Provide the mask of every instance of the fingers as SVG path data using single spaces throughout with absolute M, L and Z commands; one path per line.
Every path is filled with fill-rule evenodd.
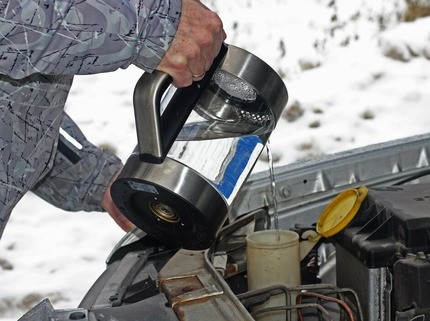
M 102 202 L 102 207 L 105 211 L 109 212 L 108 213 L 118 226 L 126 232 L 127 232 L 131 230 L 136 226 L 126 218 L 116 206 L 113 201 L 110 194 L 110 189 L 107 189 L 104 195 Z
M 182 5 L 182 13 L 180 22 L 173 41 L 170 47 L 161 61 L 157 69 L 167 73 L 173 78 L 173 84 L 178 87 L 183 87 L 188 86 L 194 81 L 201 80 L 212 65 L 214 59 L 218 54 L 222 44 L 226 37 L 222 22 L 217 14 L 211 11 L 198 0 L 183 0 Z
M 126 218 L 122 213 L 116 206 L 111 197 L 110 188 L 112 184 L 120 173 L 119 170 L 113 177 L 106 188 L 102 200 L 101 205 L 104 210 L 109 214 L 118 226 L 126 232 L 127 232 L 135 228 L 135 225 Z
M 197 81 L 202 79 L 208 69 L 206 69 L 206 62 L 205 55 L 201 53 L 199 56 L 201 56 L 191 60 L 188 60 L 188 67 L 190 70 L 192 75 L 193 81 Z

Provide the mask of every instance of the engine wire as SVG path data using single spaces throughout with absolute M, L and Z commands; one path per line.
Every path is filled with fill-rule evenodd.
M 322 305 L 315 303 L 307 303 L 303 304 L 299 304 L 287 306 L 278 306 L 263 308 L 256 311 L 250 314 L 254 317 L 261 314 L 266 313 L 278 311 L 297 309 L 297 311 L 299 311 L 303 308 L 315 308 L 319 310 L 326 320 L 330 321 L 334 321 L 334 319 L 330 314 Z M 288 318 L 287 320 L 292 320 Z
M 353 313 L 349 306 L 343 301 L 336 298 L 317 293 L 309 292 L 302 292 L 296 295 L 296 302 L 297 304 L 301 304 L 301 298 L 305 296 L 310 297 L 312 297 L 320 299 L 327 301 L 336 303 L 342 307 L 346 312 L 350 320 L 351 321 L 355 321 L 355 318 Z M 297 310 L 299 321 L 304 321 L 303 316 L 300 309 Z
M 363 315 L 357 294 L 352 289 L 346 288 L 338 288 L 331 284 L 311 284 L 288 287 L 277 284 L 261 289 L 248 291 L 237 295 L 237 297 L 245 307 L 249 308 L 254 307 L 267 301 L 272 296 L 284 293 L 286 302 L 285 306 L 270 307 L 262 308 L 252 312 L 252 316 L 270 312 L 283 310 L 287 311 L 286 320 L 291 320 L 291 310 L 296 309 L 300 321 L 304 320 L 301 311 L 304 308 L 316 308 L 324 319 L 329 321 L 334 320 L 333 316 L 320 304 L 322 300 L 336 303 L 341 306 L 348 316 L 350 321 L 363 321 Z M 350 293 L 354 297 L 358 314 L 356 318 L 351 308 L 343 298 L 345 293 Z M 314 297 L 318 299 L 317 303 L 301 303 L 302 296 Z M 295 301 L 299 304 L 292 305 L 291 300 L 292 292 L 297 293 Z M 313 292 L 317 290 L 325 290 L 323 294 Z M 334 298 L 329 295 L 341 296 L 342 298 Z

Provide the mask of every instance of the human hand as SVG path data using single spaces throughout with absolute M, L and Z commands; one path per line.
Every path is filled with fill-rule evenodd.
M 205 6 L 198 0 L 182 0 L 182 13 L 177 31 L 170 47 L 156 69 L 164 72 L 170 75 L 173 79 L 173 84 L 177 87 L 185 87 L 191 85 L 193 81 L 197 81 L 202 79 L 211 66 L 214 59 L 218 54 L 222 44 L 226 37 L 222 22 L 217 14 L 212 11 Z
M 101 205 L 104 210 L 107 211 L 112 218 L 118 225 L 121 228 L 126 232 L 128 232 L 134 228 L 135 226 L 134 224 L 130 222 L 116 206 L 112 199 L 110 191 L 111 190 L 111 186 L 114 181 L 118 175 L 120 173 L 118 172 L 112 179 L 108 186 L 107 187 L 104 194 Z

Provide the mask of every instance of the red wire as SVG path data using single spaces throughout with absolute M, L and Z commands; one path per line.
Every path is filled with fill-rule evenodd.
M 334 302 L 340 305 L 347 313 L 350 320 L 351 321 L 355 321 L 355 319 L 352 311 L 348 305 L 343 301 L 332 297 L 316 293 L 310 292 L 302 292 L 297 295 L 296 299 L 296 303 L 299 304 L 301 303 L 301 297 L 304 296 L 313 297 L 325 300 L 330 302 Z M 301 311 L 301 309 L 298 309 L 297 313 L 299 318 L 299 321 L 303 321 L 303 317 Z

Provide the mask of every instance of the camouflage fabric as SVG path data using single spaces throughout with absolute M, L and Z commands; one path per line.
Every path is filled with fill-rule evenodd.
M 53 0 L 29 0 L 25 1 L 11 0 L 1 0 L 0 6 L 0 72 L 15 78 L 22 78 L 34 73 L 72 75 L 105 72 L 127 67 L 132 63 L 147 71 L 151 71 L 156 67 L 170 44 L 177 27 L 182 2 L 175 0 L 72 0 L 57 1 Z
M 31 189 L 38 195 L 55 205 L 68 210 L 102 210 L 100 206 L 102 195 L 112 176 L 121 165 L 120 160 L 113 155 L 99 149 L 88 142 L 70 118 L 64 114 L 64 106 L 73 81 L 73 76 L 111 71 L 133 64 L 149 72 L 156 67 L 171 43 L 179 21 L 181 2 L 176 0 L 89 0 L 82 1 L 32 0 L 25 1 L 8 0 L 0 2 L 0 113 L 1 117 L 0 136 L 0 237 L 3 232 L 11 211 L 24 194 Z M 60 125 L 83 146 L 78 150 L 59 134 Z
M 88 141 L 78 127 L 68 115 L 64 114 L 61 124 L 61 128 L 77 142 L 82 146 L 77 147 L 61 134 L 59 136 L 57 150 L 54 161 L 54 165 L 49 173 L 31 190 L 37 195 L 54 205 L 65 210 L 72 211 L 82 210 L 87 211 L 100 211 L 100 203 L 106 187 L 113 175 L 119 171 L 122 165 L 120 160 L 115 156 L 95 146 Z

